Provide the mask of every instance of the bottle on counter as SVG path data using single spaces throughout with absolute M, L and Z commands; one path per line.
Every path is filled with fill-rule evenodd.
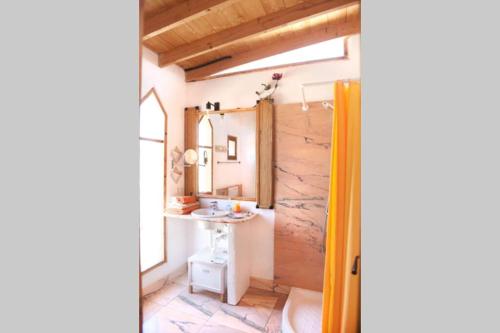
M 233 206 L 233 212 L 238 213 L 242 212 L 241 211 L 241 209 L 240 202 L 235 202 Z

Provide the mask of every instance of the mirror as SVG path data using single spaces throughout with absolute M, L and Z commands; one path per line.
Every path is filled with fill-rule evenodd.
M 256 114 L 255 109 L 246 109 L 242 112 L 235 109 L 209 113 L 201 112 L 198 124 L 198 153 L 199 159 L 197 172 L 198 182 L 198 195 L 206 197 L 228 197 L 240 200 L 255 200 L 256 192 Z
M 237 160 L 237 137 L 229 135 L 227 137 L 227 159 L 230 160 Z
M 185 151 L 184 156 L 184 161 L 186 165 L 195 165 L 198 160 L 198 154 L 195 150 L 191 149 L 189 149 Z

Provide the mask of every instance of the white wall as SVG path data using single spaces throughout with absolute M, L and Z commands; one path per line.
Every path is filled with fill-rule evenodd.
M 227 161 L 227 152 L 216 152 L 214 148 L 213 178 L 214 182 L 214 189 L 222 188 L 230 185 L 242 184 L 243 193 L 242 196 L 249 197 L 255 197 L 255 177 L 250 177 L 247 175 L 255 175 L 256 169 L 256 153 L 255 149 L 256 139 L 256 116 L 255 112 L 226 113 L 223 118 L 217 115 L 209 117 L 213 127 L 214 146 L 219 145 L 227 146 L 227 135 L 237 136 L 237 157 L 240 164 L 233 163 L 227 164 L 217 164 L 217 161 Z
M 274 95 L 275 103 L 280 104 L 301 102 L 300 84 L 309 82 L 326 81 L 339 79 L 360 78 L 360 35 L 354 35 L 348 40 L 349 59 L 324 62 L 249 73 L 189 83 L 187 85 L 187 102 L 189 106 L 200 106 L 203 110 L 206 101 L 221 102 L 221 109 L 254 106 L 257 98 L 255 91 L 261 89 L 260 84 L 270 82 L 273 72 L 280 72 L 284 74 Z M 316 87 L 307 87 L 306 96 L 308 101 L 333 100 L 333 85 L 327 85 Z
M 182 151 L 184 147 L 184 109 L 186 105 L 186 87 L 184 71 L 179 67 L 175 65 L 159 68 L 157 65 L 157 55 L 143 47 L 142 76 L 142 84 L 141 95 L 144 96 L 153 86 L 156 90 L 168 116 L 167 143 L 168 152 L 177 145 Z M 168 274 L 175 273 L 185 267 L 188 254 L 187 245 L 188 231 L 184 223 L 177 221 L 168 221 L 167 246 L 167 263 L 143 275 L 143 289 L 146 294 L 155 289 L 161 284 Z M 167 192 L 168 196 L 183 194 L 184 188 L 184 178 L 182 177 L 176 185 L 169 175 L 171 169 L 169 163 L 167 163 Z

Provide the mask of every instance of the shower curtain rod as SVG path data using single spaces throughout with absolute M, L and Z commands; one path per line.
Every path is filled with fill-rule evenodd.
M 300 85 L 302 96 L 302 110 L 304 111 L 308 111 L 309 107 L 306 101 L 305 92 L 305 88 L 310 86 L 314 86 L 332 84 L 336 82 L 336 81 L 340 81 L 347 82 L 351 80 L 359 80 L 359 78 L 349 78 L 347 79 L 333 80 L 325 81 L 321 81 L 313 82 L 303 83 Z M 327 106 L 333 109 L 333 108 L 330 104 L 325 101 L 324 104 L 326 103 Z

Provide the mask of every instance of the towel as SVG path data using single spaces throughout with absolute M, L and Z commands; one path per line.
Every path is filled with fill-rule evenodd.
M 167 212 L 172 214 L 183 215 L 188 214 L 195 210 L 199 208 L 200 206 L 199 202 L 195 202 L 197 203 L 190 204 L 189 207 L 179 208 L 175 208 L 169 205 L 168 209 L 167 207 Z
M 191 203 L 195 203 L 196 201 L 196 197 L 194 196 L 178 196 L 174 198 L 176 199 L 175 200 L 180 203 L 184 203 L 186 204 Z
M 179 209 L 191 208 L 192 207 L 198 205 L 199 207 L 199 202 L 196 202 L 185 204 L 177 202 L 172 202 L 168 204 L 168 208 Z

